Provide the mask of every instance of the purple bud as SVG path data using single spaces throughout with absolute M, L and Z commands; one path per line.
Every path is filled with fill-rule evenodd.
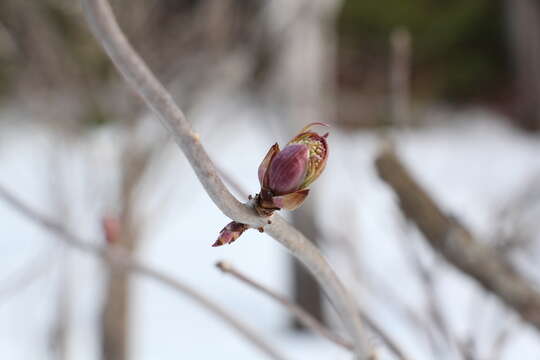
M 212 247 L 216 247 L 227 244 L 230 244 L 240 237 L 242 234 L 248 227 L 246 224 L 239 223 L 233 221 L 226 225 L 220 232 L 218 238 L 212 246 Z
M 309 158 L 309 147 L 303 144 L 292 144 L 287 146 L 281 151 L 274 156 L 267 171 L 267 184 L 269 189 L 276 195 L 281 195 L 290 193 L 296 191 L 303 182 L 306 175 Z
M 315 181 L 324 170 L 328 157 L 328 146 L 327 139 L 328 133 L 321 135 L 309 130 L 314 126 L 329 126 L 319 122 L 309 124 L 302 129 L 287 145 L 281 152 L 277 143 L 272 146 L 259 166 L 258 173 L 261 190 L 255 197 L 255 207 L 260 216 L 271 216 L 274 211 L 281 209 L 293 210 L 299 207 L 304 201 L 309 193 L 308 186 Z

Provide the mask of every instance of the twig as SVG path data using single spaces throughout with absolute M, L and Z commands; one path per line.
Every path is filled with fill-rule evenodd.
M 457 340 L 452 334 L 443 313 L 440 301 L 437 295 L 436 286 L 436 278 L 439 268 L 442 263 L 439 259 L 429 267 L 422 262 L 418 253 L 414 248 L 412 241 L 402 241 L 400 243 L 409 263 L 417 278 L 423 290 L 425 302 L 425 312 L 428 316 L 431 325 L 429 331 L 436 331 L 447 348 L 443 350 L 440 346 L 442 343 L 437 342 L 433 348 L 436 349 L 436 354 L 442 352 L 448 352 L 449 348 L 453 348 L 458 351 L 462 352 L 462 348 Z M 404 220 L 399 222 L 403 234 L 409 239 L 413 237 L 412 229 L 412 225 Z
M 399 360 L 404 360 L 412 359 L 404 354 L 404 353 L 394 340 L 380 327 L 376 323 L 368 314 L 361 309 L 358 309 L 360 315 L 362 319 L 366 324 L 382 341 L 387 347 Z
M 239 271 L 230 264 L 220 260 L 216 265 L 220 270 L 233 276 L 239 280 L 274 299 L 288 309 L 303 325 L 331 341 L 349 350 L 353 350 L 351 343 L 328 329 L 315 318 L 302 308 L 288 299 L 247 276 Z M 403 360 L 409 359 L 390 337 L 364 312 L 359 309 L 360 315 L 367 325 L 386 345 L 390 351 L 394 353 L 398 359 Z
M 494 360 L 498 360 L 502 358 L 502 354 L 505 347 L 509 341 L 513 334 L 513 330 L 511 326 L 506 325 L 499 331 L 495 338 L 491 348 L 490 354 L 488 358 Z
M 429 268 L 421 262 L 418 254 L 413 248 L 411 242 L 407 241 L 402 244 L 412 267 L 416 274 L 423 289 L 424 295 L 426 301 L 425 308 L 434 329 L 438 332 L 447 347 L 445 351 L 440 349 L 436 353 L 443 351 L 448 352 L 449 348 L 453 348 L 459 352 L 463 358 L 467 358 L 464 353 L 464 348 L 460 346 L 459 342 L 452 333 L 448 324 L 444 316 L 444 312 L 435 287 L 437 271 L 441 263 L 440 259 Z M 403 231 L 406 232 L 406 227 Z
M 264 221 L 257 216 L 252 209 L 241 203 L 226 189 L 210 159 L 200 142 L 198 134 L 192 131 L 191 127 L 184 114 L 164 87 L 154 76 L 140 57 L 133 49 L 117 24 L 109 4 L 104 0 L 82 0 L 84 13 L 96 37 L 101 43 L 118 69 L 132 88 L 137 92 L 172 135 L 175 141 L 184 153 L 210 197 L 225 215 L 240 222 L 262 226 Z
M 224 261 L 220 261 L 216 263 L 216 267 L 225 273 L 228 273 L 246 284 L 267 295 L 288 309 L 303 325 L 340 346 L 342 346 L 349 350 L 353 350 L 353 347 L 350 342 L 335 334 L 318 321 L 318 320 L 302 308 L 285 297 L 250 278 L 236 269 L 230 264 Z
M 174 278 L 145 265 L 132 258 L 126 251 L 119 247 L 109 246 L 105 248 L 90 242 L 82 240 L 73 234 L 60 224 L 40 214 L 29 207 L 1 186 L 0 187 L 0 196 L 4 201 L 21 214 L 32 220 L 50 232 L 58 236 L 63 242 L 80 251 L 91 254 L 105 261 L 109 265 L 147 277 L 156 281 L 186 296 L 212 313 L 236 330 L 254 345 L 271 358 L 277 360 L 284 360 L 285 358 L 275 350 L 260 336 L 248 326 L 234 317 L 219 305 L 214 302 L 194 289 L 180 282 Z
M 410 306 L 405 303 L 396 293 L 393 286 L 389 286 L 384 280 L 372 272 L 369 276 L 371 283 L 372 291 L 376 292 L 376 298 L 383 299 L 391 304 L 394 308 L 404 320 L 413 325 L 416 329 L 424 334 L 435 357 L 437 357 L 440 352 L 437 340 L 432 330 L 429 322 L 418 312 Z
M 441 255 L 451 264 L 473 278 L 487 290 L 495 295 L 520 315 L 522 319 L 540 330 L 540 293 L 494 248 L 475 239 L 471 233 L 454 218 L 446 215 L 422 187 L 418 185 L 400 161 L 392 148 L 388 146 L 377 156 L 376 165 L 380 177 L 390 185 L 398 196 L 401 209 L 406 216 L 415 223 L 433 249 Z
M 118 26 L 109 4 L 106 0 L 82 0 L 84 13 L 96 37 L 101 43 L 116 66 L 133 89 L 138 93 L 171 133 L 190 163 L 209 196 L 224 214 L 235 221 L 249 225 L 255 228 L 264 227 L 266 232 L 283 245 L 307 267 L 325 290 L 354 342 L 355 352 L 360 359 L 367 359 L 368 347 L 362 331 L 360 318 L 356 314 L 356 304 L 318 249 L 314 246 L 297 230 L 277 215 L 272 216 L 270 225 L 267 218 L 258 216 L 249 204 L 242 204 L 229 192 L 221 180 L 214 166 L 199 140 L 199 136 L 193 132 L 183 113 L 175 103 L 172 97 L 155 77 L 140 57 L 133 49 Z

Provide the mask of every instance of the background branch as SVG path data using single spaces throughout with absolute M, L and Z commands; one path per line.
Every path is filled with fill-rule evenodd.
M 350 350 L 354 349 L 350 342 L 344 339 L 340 336 L 334 333 L 327 328 L 313 316 L 296 304 L 292 302 L 285 297 L 279 294 L 242 273 L 235 268 L 230 264 L 224 261 L 219 261 L 215 266 L 223 272 L 231 275 L 237 279 L 268 296 L 287 308 L 304 326 L 310 329 L 314 332 L 324 337 L 338 345 Z
M 190 298 L 195 302 L 225 322 L 237 331 L 269 357 L 276 360 L 282 360 L 286 359 L 267 343 L 248 326 L 237 319 L 220 306 L 200 293 L 170 276 L 158 271 L 135 260 L 122 248 L 110 246 L 105 248 L 88 241 L 84 241 L 68 231 L 64 226 L 40 214 L 25 204 L 0 185 L 0 198 L 22 215 L 33 221 L 48 231 L 56 235 L 65 243 L 78 250 L 95 256 L 103 260 L 109 265 L 125 271 L 132 272 L 144 276 L 170 288 Z
M 230 264 L 224 261 L 219 261 L 216 265 L 222 272 L 230 274 L 239 280 L 270 297 L 283 305 L 306 327 L 340 346 L 342 346 L 347 349 L 352 350 L 353 346 L 346 340 L 331 331 L 314 317 L 297 304 L 242 273 Z M 366 313 L 359 309 L 359 313 L 366 324 L 385 344 L 388 348 L 398 359 L 403 360 L 409 359 L 391 338 L 379 327 L 375 323 Z
M 101 43 L 116 66 L 133 89 L 139 94 L 172 134 L 175 140 L 186 156 L 208 194 L 222 212 L 235 221 L 244 223 L 256 228 L 265 226 L 266 232 L 290 250 L 314 275 L 328 294 L 329 298 L 354 341 L 356 353 L 361 359 L 367 359 L 368 347 L 363 334 L 360 318 L 357 314 L 355 302 L 317 249 L 299 232 L 277 215 L 272 216 L 272 224 L 267 226 L 267 219 L 257 216 L 250 206 L 240 203 L 225 187 L 208 155 L 201 144 L 198 135 L 193 132 L 183 113 L 175 103 L 172 97 L 155 77 L 131 46 L 117 24 L 109 4 L 104 0 L 82 0 L 85 15 L 96 37 Z
M 420 185 L 413 178 L 401 162 L 391 147 L 387 146 L 381 151 L 376 160 L 376 166 L 380 177 L 392 187 L 398 197 L 400 206 L 405 216 L 415 223 L 433 249 L 442 256 L 451 264 L 474 279 L 486 289 L 498 297 L 519 314 L 521 318 L 540 330 L 540 294 L 533 287 L 527 279 L 517 272 L 514 268 L 495 248 L 480 242 L 461 224 L 454 218 L 445 214 L 441 209 Z

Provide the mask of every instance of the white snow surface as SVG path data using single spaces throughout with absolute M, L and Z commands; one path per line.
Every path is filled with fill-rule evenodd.
M 439 345 L 431 346 L 425 335 L 396 310 L 395 299 L 425 316 L 426 296 L 405 249 L 411 247 L 435 277 L 435 295 L 454 341 L 464 341 L 471 331 L 478 337 L 475 346 L 478 359 L 489 359 L 494 336 L 502 329 L 510 329 L 501 359 L 539 359 L 540 336 L 473 282 L 435 256 L 415 229 L 403 221 L 391 190 L 379 180 L 372 165 L 379 142 L 375 132 L 342 132 L 333 128 L 330 138 L 330 159 L 326 171 L 313 189 L 320 212 L 319 222 L 326 238 L 323 251 L 361 304 L 413 359 L 461 359 L 457 349 L 436 339 Z M 289 293 L 289 260 L 286 250 L 264 234 L 249 230 L 234 245 L 210 248 L 220 229 L 229 221 L 212 203 L 179 150 L 170 141 L 141 188 L 139 216 L 144 219 L 144 239 L 137 256 L 141 261 L 174 276 L 218 302 L 291 359 L 350 359 L 351 355 L 322 338 L 288 331 L 289 315 L 282 307 L 214 268 L 215 261 L 224 259 L 271 288 L 285 294 Z M 429 114 L 430 127 L 396 133 L 400 155 L 419 181 L 445 209 L 471 228 L 482 241 L 491 241 L 498 227 L 498 213 L 540 170 L 540 139 L 514 130 L 496 115 L 478 108 L 459 112 L 436 111 Z M 103 264 L 87 255 L 63 247 L 53 236 L 0 202 L 0 358 L 14 360 L 53 358 L 49 351 L 52 321 L 58 316 L 57 296 L 63 280 L 69 284 L 69 355 L 76 360 L 94 360 L 99 356 L 98 325 L 102 298 Z M 40 211 L 60 221 L 88 241 L 103 242 L 99 221 L 101 214 L 115 210 L 115 191 L 119 161 L 118 145 L 124 141 L 122 132 L 116 127 L 104 127 L 74 141 L 51 130 L 25 121 L 24 114 L 12 112 L 2 115 L 10 118 L 0 130 L 0 183 Z M 150 280 L 136 277 L 132 284 L 131 356 L 134 360 L 167 359 L 265 359 L 257 349 L 196 303 Z M 219 113 L 196 112 L 196 128 L 211 157 L 252 194 L 258 191 L 256 168 L 270 145 L 277 140 L 283 145 L 289 139 L 276 137 L 256 119 L 261 115 L 256 111 L 228 109 Z M 370 336 L 382 359 L 393 359 L 378 339 Z M 151 131 L 142 132 L 149 138 L 162 131 L 149 118 Z M 538 265 L 528 270 L 538 276 Z M 26 282 L 20 274 L 29 274 Z

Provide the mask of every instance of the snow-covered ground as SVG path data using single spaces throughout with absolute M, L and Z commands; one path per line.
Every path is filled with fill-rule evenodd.
M 480 336 L 478 347 L 479 359 L 489 359 L 492 339 L 499 329 L 512 328 L 502 359 L 539 359 L 540 336 L 503 310 L 495 298 L 483 294 L 474 283 L 435 258 L 415 230 L 403 222 L 391 191 L 377 177 L 372 164 L 379 142 L 372 132 L 344 133 L 334 129 L 330 138 L 331 153 L 328 168 L 314 187 L 326 241 L 324 252 L 373 318 L 415 359 L 458 359 L 455 348 L 440 346 L 434 350 L 423 334 L 394 309 L 393 300 L 380 293 L 381 284 L 404 304 L 425 314 L 425 294 L 405 250 L 410 245 L 420 256 L 420 261 L 436 274 L 436 295 L 453 336 L 463 340 L 471 330 Z M 170 143 L 144 186 L 141 207 L 146 223 L 143 244 L 138 256 L 145 262 L 200 290 L 252 326 L 271 343 L 292 359 L 350 359 L 349 355 L 328 341 L 312 336 L 294 334 L 287 329 L 288 313 L 275 303 L 216 270 L 213 263 L 222 258 L 279 292 L 287 294 L 289 265 L 286 250 L 265 235 L 250 230 L 231 246 L 209 247 L 228 219 L 211 203 L 182 154 Z M 396 134 L 402 158 L 438 202 L 487 242 L 496 231 L 498 213 L 540 169 L 540 139 L 514 130 L 493 114 L 475 109 L 457 113 L 435 112 L 429 115 L 432 126 Z M 63 248 L 54 238 L 0 202 L 0 359 L 45 359 L 60 283 L 67 278 L 71 300 L 69 352 L 75 360 L 97 359 L 99 346 L 95 335 L 102 295 L 103 265 L 91 258 Z M 25 123 L 23 114 L 11 113 L 2 115 L 21 119 L 10 122 L 0 130 L 0 183 L 38 209 L 64 222 L 75 232 L 92 241 L 101 241 L 99 216 L 114 209 L 111 191 L 103 191 L 114 184 L 119 162 L 116 145 L 123 135 L 116 129 L 102 128 L 80 140 L 66 139 L 45 128 Z M 136 278 L 133 284 L 132 359 L 263 359 L 259 351 L 199 306 L 149 280 Z M 273 141 L 286 142 L 287 138 L 276 139 L 256 120 L 258 112 L 245 110 L 228 123 L 229 114 L 198 114 L 197 129 L 212 158 L 251 193 L 258 191 L 256 168 Z M 22 282 L 24 286 L 14 292 L 9 287 Z M 382 348 L 381 359 L 393 359 Z M 344 239 L 356 249 L 353 257 Z

